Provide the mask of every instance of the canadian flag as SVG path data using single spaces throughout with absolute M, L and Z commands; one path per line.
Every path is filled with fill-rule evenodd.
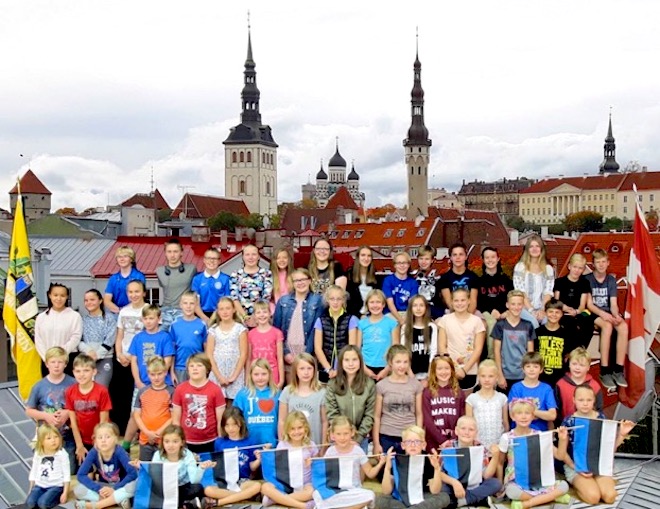
M 653 342 L 660 323 L 660 267 L 648 227 L 638 201 L 633 229 L 633 244 L 630 254 L 627 277 L 628 281 L 628 291 L 626 303 L 625 317 L 628 321 L 630 335 L 626 368 L 629 385 L 621 394 L 621 402 L 632 409 L 645 391 L 645 366 L 648 352 Z

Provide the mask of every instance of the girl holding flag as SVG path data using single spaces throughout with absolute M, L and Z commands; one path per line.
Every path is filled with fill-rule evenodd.
M 613 504 L 617 496 L 614 479 L 611 474 L 614 452 L 633 428 L 636 423 L 625 420 L 619 423 L 607 420 L 602 412 L 595 409 L 596 394 L 591 385 L 581 385 L 576 388 L 574 395 L 575 413 L 564 419 L 559 430 L 558 457 L 565 462 L 564 467 L 566 480 L 573 485 L 579 498 L 588 505 L 598 505 L 601 500 L 606 504 Z M 590 463 L 589 438 L 595 433 L 600 434 L 600 447 L 590 452 L 601 453 Z M 608 458 L 603 456 L 606 450 Z

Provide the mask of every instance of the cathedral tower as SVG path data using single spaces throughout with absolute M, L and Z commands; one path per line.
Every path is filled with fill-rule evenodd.
M 615 173 L 619 171 L 620 166 L 615 159 L 615 151 L 616 149 L 615 140 L 612 133 L 612 126 L 611 113 L 610 111 L 608 132 L 605 139 L 604 150 L 604 159 L 599 168 L 599 174 L 610 173 Z

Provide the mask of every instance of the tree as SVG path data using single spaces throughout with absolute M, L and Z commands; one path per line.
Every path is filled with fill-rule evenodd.
M 603 214 L 593 211 L 581 211 L 568 215 L 565 219 L 566 229 L 570 232 L 574 232 L 601 231 L 603 226 Z
M 649 228 L 649 231 L 653 232 L 658 231 L 658 226 L 659 218 L 657 210 L 652 210 L 645 213 L 645 218 Z
M 614 216 L 616 217 L 610 217 L 606 219 L 603 224 L 603 230 L 608 231 L 615 230 L 619 231 L 623 231 L 624 222 L 621 218 Z
M 223 230 L 234 231 L 237 226 L 241 226 L 242 222 L 242 217 L 227 211 L 223 211 L 208 219 L 208 225 L 212 231 L 218 231 Z
M 513 228 L 519 231 L 524 231 L 526 226 L 526 224 L 524 220 L 521 216 L 513 216 L 508 218 L 506 222 L 508 227 Z
M 55 214 L 61 215 L 65 215 L 76 216 L 77 214 L 75 208 L 69 207 L 64 207 L 57 210 L 56 210 Z
M 387 214 L 395 212 L 397 209 L 395 205 L 391 204 L 387 204 L 380 207 L 376 207 L 367 209 L 366 212 L 367 217 L 373 219 L 377 219 L 385 217 Z
M 318 204 L 316 200 L 311 198 L 306 198 L 300 201 L 300 208 L 305 209 L 309 209 L 318 208 Z
M 254 228 L 256 230 L 263 229 L 263 215 L 256 213 L 251 213 L 248 217 L 242 216 L 240 225 L 250 228 Z

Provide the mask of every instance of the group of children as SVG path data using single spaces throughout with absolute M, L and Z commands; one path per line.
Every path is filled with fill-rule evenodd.
M 500 302 L 489 312 L 476 315 L 478 293 L 465 269 L 465 249 L 459 246 L 451 249 L 452 269 L 439 287 L 448 312 L 433 321 L 434 307 L 421 278 L 406 287 L 410 258 L 401 252 L 394 257 L 397 281 L 369 291 L 364 298 L 366 315 L 360 319 L 346 313 L 346 291 L 331 284 L 324 294 L 327 308 L 314 323 L 314 354 L 296 354 L 287 374 L 284 368 L 284 337 L 272 324 L 268 302 L 254 303 L 253 327 L 249 332 L 236 315 L 235 303 L 228 297 L 220 298 L 210 320 L 200 320 L 198 294 L 184 291 L 179 300 L 181 315 L 166 332 L 160 329 L 160 308 L 145 304 L 144 282 L 127 283 L 128 304 L 119 310 L 116 356 L 120 364 L 131 371 L 135 388 L 131 404 L 132 415 L 121 445 L 117 427 L 108 421 L 112 404 L 106 387 L 96 381 L 99 356 L 80 353 L 73 362 L 73 378 L 63 373 L 70 353 L 61 347 L 51 347 L 43 354 L 48 375 L 33 388 L 26 413 L 40 423 L 35 461 L 50 467 L 32 471 L 28 507 L 51 507 L 66 499 L 69 479 L 78 464 L 77 507 L 129 506 L 137 475 L 126 451 L 135 432 L 139 432 L 139 461 L 179 461 L 180 501 L 187 501 L 206 496 L 223 505 L 251 498 L 261 492 L 267 500 L 293 507 L 351 507 L 338 498 L 324 498 L 308 484 L 294 493 L 279 493 L 273 484 L 247 481 L 259 467 L 263 447 L 302 447 L 309 459 L 322 452 L 331 457 L 345 455 L 357 458 L 353 489 L 360 489 L 360 469 L 373 478 L 384 465 L 383 494 L 392 497 L 375 500 L 378 507 L 401 507 L 391 500 L 401 501 L 391 469 L 397 455 L 418 455 L 429 450 L 425 489 L 432 501 L 427 507 L 443 507 L 448 504 L 473 505 L 500 491 L 503 478 L 508 496 L 529 508 L 566 494 L 563 483 L 541 493 L 516 492 L 511 469 L 513 452 L 506 439 L 549 429 L 549 423 L 603 409 L 601 387 L 588 373 L 590 359 L 584 348 L 573 349 L 571 341 L 584 324 L 565 325 L 566 317 L 589 316 L 583 308 L 593 309 L 594 323 L 601 328 L 601 344 L 608 347 L 613 329 L 625 340 L 625 323 L 620 319 L 602 256 L 594 252 L 594 280 L 608 289 L 596 291 L 600 300 L 581 293 L 576 306 L 565 305 L 562 283 L 544 305 L 545 323 L 536 329 L 523 317 L 527 294 L 494 280 L 502 277 L 496 250 L 484 251 L 484 271 L 498 287 L 495 297 Z M 483 483 L 460 487 L 443 468 L 439 455 L 445 447 L 469 447 L 484 446 Z M 213 467 L 211 459 L 195 464 L 194 456 L 239 447 L 242 451 L 240 492 L 229 492 L 203 480 L 203 470 Z M 567 477 L 583 499 L 611 498 L 610 483 L 592 483 L 570 473 L 570 434 L 560 430 L 558 458 L 566 461 Z M 618 342 L 615 366 L 600 377 L 624 386 Z M 584 261 L 574 257 L 570 262 L 569 283 L 581 276 Z M 587 385 L 593 393 L 592 409 L 576 403 Z M 367 467 L 370 437 L 378 462 Z M 365 504 L 352 496 L 345 499 L 360 508 L 374 500 L 371 492 Z M 93 469 L 103 471 L 99 483 L 88 480 Z M 493 318 L 490 348 L 486 339 L 489 318 Z M 621 424 L 622 437 L 630 430 L 632 423 Z M 506 473 L 504 455 L 509 455 Z

